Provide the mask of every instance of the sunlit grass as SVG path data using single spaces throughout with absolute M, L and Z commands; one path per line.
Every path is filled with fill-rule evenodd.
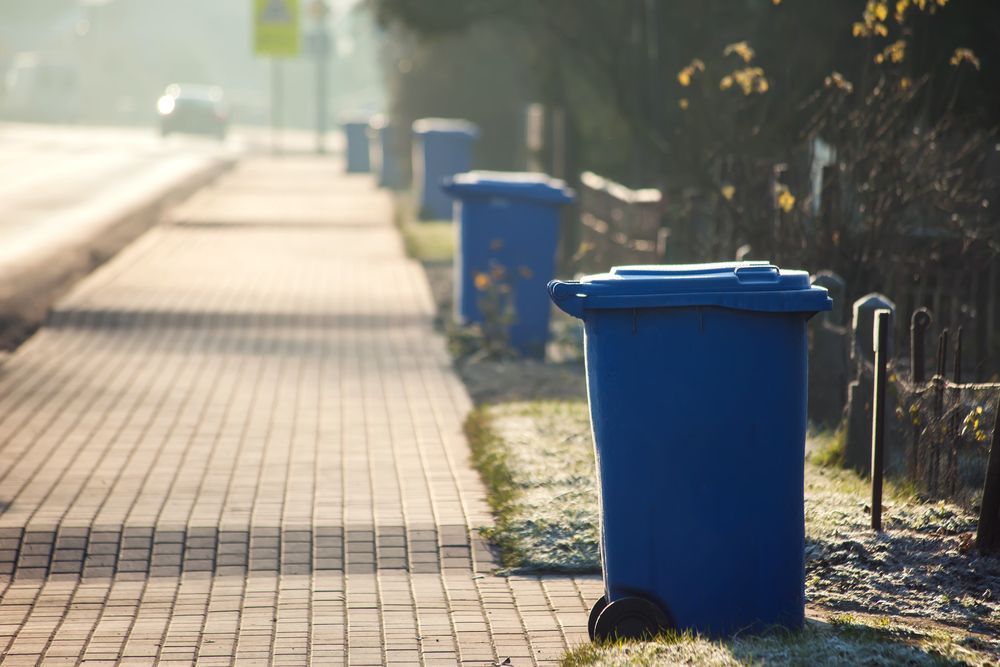
M 451 220 L 418 221 L 413 214 L 412 198 L 409 194 L 397 193 L 394 203 L 394 221 L 402 236 L 407 255 L 416 260 L 431 263 L 452 261 L 454 253 L 454 226 Z
M 898 665 L 952 665 L 989 664 L 987 656 L 959 645 L 948 636 L 892 622 L 888 617 L 869 618 L 851 615 L 841 615 L 826 622 L 811 620 L 802 631 L 778 630 L 755 636 L 740 636 L 725 641 L 713 640 L 690 634 L 665 634 L 650 642 L 586 643 L 567 653 L 562 660 L 563 667 L 613 666 L 703 665 L 734 666 L 771 664 L 813 666 L 867 665 L 888 667 Z

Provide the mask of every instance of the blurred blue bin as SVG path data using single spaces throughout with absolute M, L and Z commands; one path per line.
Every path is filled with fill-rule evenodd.
M 479 129 L 472 123 L 464 120 L 454 119 L 427 118 L 415 121 L 412 128 L 414 134 L 413 157 L 413 179 L 419 218 L 423 220 L 437 220 L 450 219 L 452 215 L 452 200 L 441 188 L 444 180 L 471 169 L 474 142 L 479 137 Z
M 375 173 L 378 187 L 394 190 L 402 189 L 403 181 L 398 158 L 395 151 L 397 144 L 394 137 L 394 128 L 387 117 L 382 115 L 375 115 L 370 122 L 368 131 L 370 162 L 371 170 Z
M 370 173 L 370 157 L 368 131 L 369 125 L 368 120 L 347 120 L 341 123 L 346 139 L 346 173 Z
M 444 191 L 456 198 L 457 253 L 454 264 L 455 306 L 456 320 L 465 323 L 483 323 L 492 298 L 494 308 L 510 303 L 513 319 L 508 328 L 508 343 L 523 356 L 543 357 L 548 336 L 551 306 L 544 287 L 554 274 L 559 234 L 560 208 L 573 201 L 573 193 L 563 182 L 542 174 L 475 171 L 455 176 L 445 182 Z M 497 291 L 507 288 L 509 293 Z
M 601 498 L 601 542 L 605 595 L 593 608 L 589 627 L 592 638 L 635 637 L 667 627 L 719 636 L 777 626 L 800 628 L 804 618 L 804 542 L 803 467 L 806 426 L 807 320 L 817 312 L 831 309 L 826 289 L 811 286 L 806 272 L 781 270 L 763 261 L 693 265 L 620 267 L 576 281 L 551 281 L 548 292 L 559 308 L 584 321 L 588 390 Z

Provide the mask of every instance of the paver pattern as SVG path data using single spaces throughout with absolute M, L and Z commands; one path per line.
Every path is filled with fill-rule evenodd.
M 566 647 L 585 640 L 587 604 L 600 594 L 596 578 L 502 576 L 476 529 L 492 521 L 460 427 L 471 404 L 432 325 L 433 305 L 422 269 L 404 256 L 387 197 L 373 189 L 370 177 L 346 177 L 332 159 L 249 159 L 79 285 L 52 313 L 45 327 L 0 366 L 0 647 L 4 664 L 473 664 L 542 664 L 556 660 Z

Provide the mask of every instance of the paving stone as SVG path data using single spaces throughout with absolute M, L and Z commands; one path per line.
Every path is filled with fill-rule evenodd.
M 452 369 L 443 339 L 433 329 L 434 306 L 421 268 L 403 255 L 388 196 L 375 190 L 369 177 L 343 175 L 334 159 L 294 156 L 245 159 L 216 185 L 209 187 L 74 288 L 35 336 L 6 360 L 0 380 L 0 496 L 11 504 L 0 518 L 0 648 L 9 663 L 125 664 L 304 664 L 490 664 L 509 656 L 517 665 L 555 661 L 566 647 L 585 640 L 588 607 L 600 594 L 600 578 L 495 577 L 496 559 L 477 531 L 491 521 L 481 483 L 470 467 L 461 425 L 472 404 Z

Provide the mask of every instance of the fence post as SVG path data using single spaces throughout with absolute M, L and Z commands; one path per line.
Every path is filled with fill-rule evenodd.
M 867 380 L 874 363 L 874 341 L 873 337 L 875 312 L 884 309 L 890 311 L 890 328 L 895 311 L 894 303 L 882 294 L 872 293 L 857 300 L 853 305 L 852 344 L 851 356 L 855 363 L 855 379 L 851 382 L 848 392 L 847 433 L 845 452 L 845 464 L 866 475 L 870 471 L 871 427 L 872 383 Z M 887 344 L 886 359 L 891 358 L 891 344 Z
M 873 531 L 882 532 L 882 502 L 884 459 L 886 384 L 891 311 L 887 309 L 880 309 L 875 312 L 873 337 L 874 367 L 871 455 L 871 524 Z
M 995 408 L 995 419 L 992 434 L 990 452 L 984 484 L 976 540 L 978 549 L 985 553 L 1000 552 L 1000 397 Z

